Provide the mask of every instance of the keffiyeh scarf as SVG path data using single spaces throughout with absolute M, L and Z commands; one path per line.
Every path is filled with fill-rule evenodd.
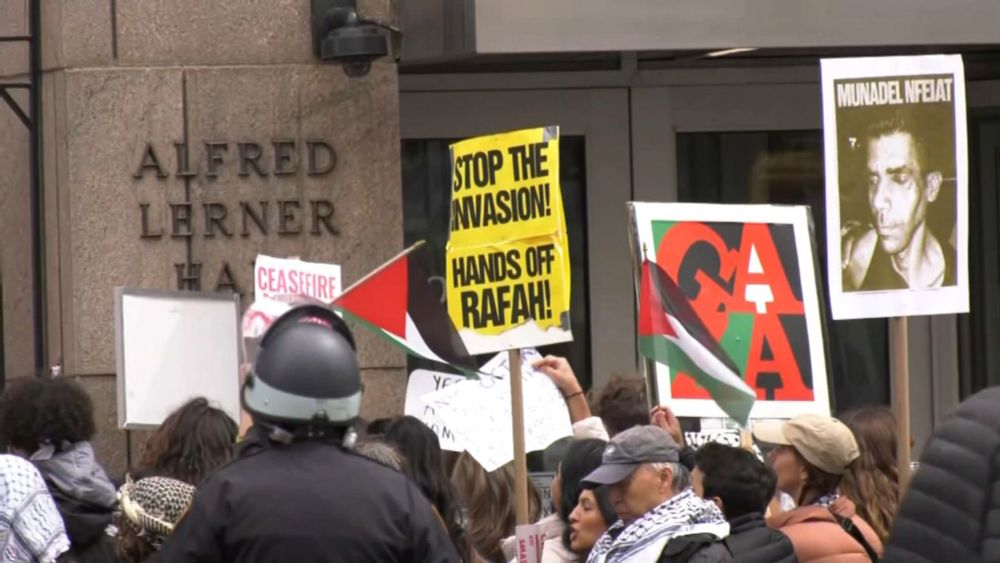
M 612 563 L 622 561 L 656 561 L 670 539 L 694 534 L 711 534 L 723 540 L 729 533 L 729 525 L 715 504 L 699 497 L 689 488 L 652 509 L 627 527 L 622 521 L 615 522 L 598 541 L 587 559 L 587 563 Z
M 54 562 L 57 557 L 69 549 L 69 542 L 62 519 L 48 490 L 39 472 L 29 461 L 10 455 L 0 455 L 0 560 L 4 563 L 38 562 L 45 563 Z
M 122 510 L 128 524 L 139 537 L 145 538 L 152 547 L 159 549 L 165 540 L 172 532 L 174 527 L 185 514 L 192 501 L 195 489 L 192 485 L 178 480 L 161 477 L 148 477 L 135 482 L 128 478 L 126 484 L 122 486 L 118 494 Z

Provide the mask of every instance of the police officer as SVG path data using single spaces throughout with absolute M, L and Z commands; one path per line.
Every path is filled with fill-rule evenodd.
M 403 475 L 347 451 L 343 445 L 360 409 L 362 387 L 353 338 L 345 323 L 330 310 L 313 304 L 294 308 L 278 319 L 263 337 L 256 361 L 241 390 L 243 408 L 253 417 L 254 425 L 241 445 L 235 460 L 212 476 L 200 487 L 188 512 L 160 552 L 158 560 L 172 562 L 399 562 L 459 562 L 443 525 L 419 489 Z

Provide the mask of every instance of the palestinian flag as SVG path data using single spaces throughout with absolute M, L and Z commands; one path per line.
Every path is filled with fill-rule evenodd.
M 419 266 L 415 251 L 425 246 L 423 240 L 402 252 L 345 290 L 330 306 L 405 349 L 410 354 L 465 370 L 476 369 L 438 294 L 430 285 L 428 277 Z
M 728 416 L 746 426 L 755 398 L 755 393 L 743 380 L 736 365 L 712 336 L 706 326 L 675 282 L 656 263 L 643 259 L 641 274 L 638 327 L 640 352 L 648 359 L 668 366 L 673 373 L 682 372 L 694 378 L 698 384 L 706 388 L 714 400 Z

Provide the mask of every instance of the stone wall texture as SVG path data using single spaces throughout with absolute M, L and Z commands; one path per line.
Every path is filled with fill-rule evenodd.
M 65 376 L 78 378 L 94 398 L 99 432 L 95 448 L 114 474 L 126 470 L 130 449 L 134 460 L 143 441 L 116 428 L 114 288 L 178 289 L 177 264 L 190 274 L 190 264 L 201 264 L 201 290 L 213 290 L 225 268 L 247 304 L 252 298 L 252 264 L 257 253 L 341 264 L 345 286 L 401 250 L 402 239 L 397 68 L 389 58 L 376 62 L 367 76 L 349 79 L 338 66 L 320 63 L 310 51 L 309 0 L 248 0 L 243 2 L 78 0 L 73 2 L 43 2 L 43 94 L 45 245 L 49 363 L 61 365 Z M 7 379 L 33 374 L 33 336 L 28 133 L 12 113 L 0 105 L 0 214 L 4 368 Z M 360 357 L 367 386 L 363 415 L 372 419 L 402 411 L 405 359 L 400 352 L 365 333 L 358 333 Z M 263 147 L 265 168 L 273 165 L 273 141 L 294 142 L 301 160 L 308 140 L 328 143 L 336 153 L 336 167 L 326 175 L 310 176 L 301 161 L 298 172 L 284 176 L 239 176 L 238 142 L 253 142 Z M 17 0 L 0 7 L 0 33 L 26 33 L 25 1 Z M 26 48 L 0 45 L 0 77 L 27 72 Z M 244 229 L 240 203 L 268 201 L 269 227 L 266 235 L 254 226 Z M 171 204 L 190 204 L 193 236 L 171 236 Z M 153 146 L 168 177 L 160 179 L 149 169 L 139 180 L 134 177 L 148 145 Z M 392 22 L 395 8 L 390 0 L 360 1 L 362 14 Z M 226 143 L 217 177 L 208 177 L 205 143 Z M 278 201 L 301 201 L 286 229 L 298 234 L 278 233 Z M 175 143 L 184 143 L 190 167 L 200 172 L 193 178 L 177 177 Z M 311 201 L 330 203 L 335 234 L 314 219 Z M 229 233 L 211 230 L 204 217 L 207 208 L 225 212 Z M 159 237 L 143 237 L 141 205 L 148 206 L 148 233 L 165 232 Z

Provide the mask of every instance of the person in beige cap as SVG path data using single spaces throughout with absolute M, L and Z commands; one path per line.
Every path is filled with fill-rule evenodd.
M 840 481 L 859 456 L 858 446 L 850 429 L 836 418 L 805 413 L 787 421 L 765 421 L 754 424 L 753 433 L 758 441 L 776 446 L 768 456 L 778 478 L 778 489 L 795 499 L 798 508 L 769 517 L 769 527 L 779 530 L 789 537 L 800 562 L 848 563 L 878 560 L 882 552 L 882 544 L 870 525 L 858 516 L 853 501 L 839 495 Z

